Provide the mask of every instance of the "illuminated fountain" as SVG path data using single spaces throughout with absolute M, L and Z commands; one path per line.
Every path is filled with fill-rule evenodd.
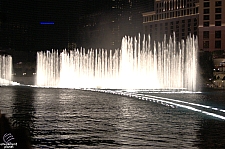
M 10 55 L 0 55 L 0 85 L 11 85 L 12 83 L 12 58 Z
M 71 88 L 97 88 L 120 89 L 181 89 L 193 91 L 196 91 L 197 54 L 198 46 L 197 39 L 190 36 L 180 42 L 176 42 L 174 37 L 167 40 L 165 37 L 163 42 L 151 44 L 150 37 L 144 38 L 142 42 L 140 38 L 124 37 L 122 41 L 121 49 L 111 50 L 100 49 L 96 50 L 91 49 L 87 50 L 84 49 L 67 51 L 65 50 L 60 53 L 57 51 L 37 52 L 37 86 Z

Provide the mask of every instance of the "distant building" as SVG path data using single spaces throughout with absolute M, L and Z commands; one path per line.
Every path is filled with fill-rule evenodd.
M 202 51 L 210 51 L 225 50 L 225 42 L 221 42 L 225 40 L 225 10 L 221 8 L 225 8 L 225 1 L 219 0 L 155 0 L 154 11 L 148 12 L 143 13 L 143 19 L 144 33 L 151 34 L 153 39 L 158 40 L 162 40 L 164 34 L 170 35 L 175 31 L 177 40 L 185 39 L 187 35 L 191 34 L 198 35 L 199 43 L 199 49 Z
M 31 85 L 35 85 L 36 73 L 36 63 L 26 62 L 17 62 L 19 63 L 14 63 L 13 66 L 13 70 L 12 74 L 13 76 L 12 78 L 14 82 L 17 82 L 21 84 Z
M 223 0 L 199 0 L 199 45 L 199 49 L 205 51 L 216 51 L 220 50 L 225 51 L 225 5 L 225 1 Z
M 0 55 L 11 55 L 9 53 L 4 50 L 1 50 L 0 48 Z
M 224 90 L 225 86 L 225 58 L 217 58 L 213 59 L 214 64 L 213 75 L 212 82 L 213 80 L 213 87 L 216 88 L 223 88 Z
M 146 34 L 150 34 L 153 39 L 157 41 L 162 41 L 164 38 L 164 34 L 168 36 L 170 36 L 175 32 L 177 42 L 178 41 L 182 39 L 184 39 L 190 34 L 198 35 L 199 5 L 198 0 L 155 0 L 154 9 L 154 11 L 146 12 L 142 14 L 143 16 L 143 25 L 144 33 Z

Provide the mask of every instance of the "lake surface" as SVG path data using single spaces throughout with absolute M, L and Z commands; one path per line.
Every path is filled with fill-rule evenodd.
M 174 108 L 157 103 L 128 97 L 103 93 L 70 89 L 50 89 L 23 87 L 0 87 L 0 108 L 2 113 L 5 113 L 15 127 L 20 126 L 24 127 L 30 132 L 32 147 L 37 148 L 155 148 L 200 148 L 204 149 L 209 148 L 223 148 L 225 145 L 225 120 L 183 108 L 178 107 Z M 195 103 L 214 106 L 225 110 L 225 92 L 221 91 L 207 91 L 207 92 L 192 94 L 179 93 L 169 94 L 150 93 L 150 95 L 164 97 Z

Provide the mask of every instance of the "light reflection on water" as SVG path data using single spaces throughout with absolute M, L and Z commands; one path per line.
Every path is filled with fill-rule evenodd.
M 225 122 L 202 114 L 180 108 L 173 108 L 164 106 L 156 103 L 115 95 L 86 91 L 66 89 L 46 89 L 22 87 L 0 87 L 0 108 L 2 112 L 7 114 L 14 126 L 22 126 L 27 128 L 31 134 L 33 147 L 38 148 L 44 147 L 61 148 L 152 148 L 219 148 L 225 145 L 223 138 L 225 138 Z M 214 94 L 210 91 L 202 94 L 161 94 L 160 96 L 192 102 L 196 103 L 220 105 L 225 105 L 225 101 L 221 99 L 225 93 Z

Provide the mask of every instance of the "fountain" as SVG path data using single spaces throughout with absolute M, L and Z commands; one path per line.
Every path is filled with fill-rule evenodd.
M 0 55 L 0 85 L 11 85 L 12 83 L 12 58 L 10 55 Z
M 70 51 L 64 50 L 60 53 L 55 50 L 44 52 L 42 51 L 37 53 L 37 86 L 48 87 L 73 88 L 92 88 L 115 89 L 182 89 L 192 91 L 196 91 L 197 54 L 198 46 L 197 39 L 193 36 L 188 36 L 187 39 L 180 42 L 175 41 L 175 33 L 174 36 L 168 39 L 164 38 L 164 41 L 156 43 L 155 41 L 151 42 L 150 36 L 144 37 L 142 42 L 139 34 L 139 38 L 125 37 L 122 40 L 121 49 L 109 50 L 104 49 L 94 50 L 92 49 L 86 50 L 82 48 Z

